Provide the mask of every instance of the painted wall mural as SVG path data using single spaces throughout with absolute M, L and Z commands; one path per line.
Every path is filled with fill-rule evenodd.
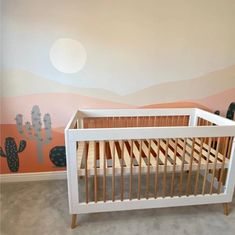
M 0 155 L 1 157 L 5 157 L 7 160 L 8 167 L 11 172 L 17 172 L 19 169 L 19 158 L 18 153 L 19 153 L 23 152 L 26 146 L 26 141 L 22 140 L 21 140 L 18 148 L 17 145 L 13 137 L 7 137 L 5 141 L 5 153 L 2 147 L 0 147 Z
M 66 165 L 63 130 L 73 112 L 79 108 L 126 108 L 199 107 L 211 111 L 220 110 L 221 115 L 225 116 L 230 103 L 235 101 L 235 14 L 235 5 L 233 1 L 204 1 L 182 0 L 173 1 L 147 0 L 91 1 L 71 0 L 67 1 L 45 0 L 2 0 L 1 17 L 1 51 L 2 55 L 1 72 L 1 109 L 0 126 L 1 130 L 0 153 L 0 174 L 64 170 Z M 13 152 L 7 150 L 11 143 Z
M 43 118 L 45 136 L 43 138 L 42 133 L 42 123 L 41 114 L 39 106 L 35 105 L 34 105 L 31 112 L 31 117 L 32 123 L 28 122 L 30 121 L 25 122 L 25 126 L 23 123 L 23 115 L 21 114 L 17 114 L 15 119 L 16 121 L 16 126 L 19 133 L 24 137 L 36 141 L 37 151 L 38 162 L 39 164 L 43 163 L 43 145 L 48 144 L 52 141 L 51 128 L 51 118 L 49 113 L 46 113 Z
M 51 161 L 55 166 L 60 167 L 65 167 L 66 165 L 66 159 L 65 146 L 57 146 L 53 148 L 50 151 L 49 156 Z

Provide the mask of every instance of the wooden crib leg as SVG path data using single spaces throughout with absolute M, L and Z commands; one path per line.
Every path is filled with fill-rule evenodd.
M 223 203 L 224 215 L 228 216 L 229 214 L 229 203 Z
M 77 225 L 77 214 L 72 214 L 72 220 L 71 225 L 71 229 L 74 229 Z

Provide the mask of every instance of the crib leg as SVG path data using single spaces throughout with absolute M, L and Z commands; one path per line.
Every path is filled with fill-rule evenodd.
M 229 203 L 223 203 L 224 215 L 228 216 L 229 214 Z
M 77 225 L 77 214 L 72 214 L 72 220 L 71 225 L 71 229 L 74 229 Z

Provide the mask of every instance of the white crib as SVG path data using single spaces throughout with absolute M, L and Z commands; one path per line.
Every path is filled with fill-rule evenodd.
M 112 211 L 180 206 L 195 205 L 215 203 L 224 203 L 224 213 L 228 215 L 228 204 L 232 199 L 235 182 L 235 122 L 199 109 L 187 109 L 123 109 L 101 110 L 80 110 L 72 117 L 65 130 L 69 208 L 72 219 L 71 228 L 76 227 L 77 214 Z

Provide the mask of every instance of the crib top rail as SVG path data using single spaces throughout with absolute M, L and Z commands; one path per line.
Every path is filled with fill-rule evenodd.
M 188 108 L 184 109 L 120 109 L 98 110 L 77 110 L 64 131 L 70 135 L 70 140 L 79 141 L 102 140 L 132 139 L 151 138 L 173 138 L 196 137 L 202 137 L 235 136 L 235 122 L 200 109 L 191 109 Z M 83 121 L 87 118 L 117 117 L 134 117 L 171 116 L 185 116 L 185 115 L 189 117 L 188 126 L 150 126 L 123 127 L 115 128 L 111 127 L 107 128 L 91 128 L 83 129 Z M 209 126 L 197 126 L 197 122 L 198 118 L 203 118 L 214 125 Z
M 124 117 L 133 116 L 137 117 L 144 116 L 173 116 L 178 115 L 176 116 L 189 115 L 194 115 L 196 111 L 196 109 L 192 108 L 173 108 L 165 109 L 167 108 L 162 108 L 160 109 L 84 109 L 78 110 L 78 117 L 80 118 L 93 117 Z

